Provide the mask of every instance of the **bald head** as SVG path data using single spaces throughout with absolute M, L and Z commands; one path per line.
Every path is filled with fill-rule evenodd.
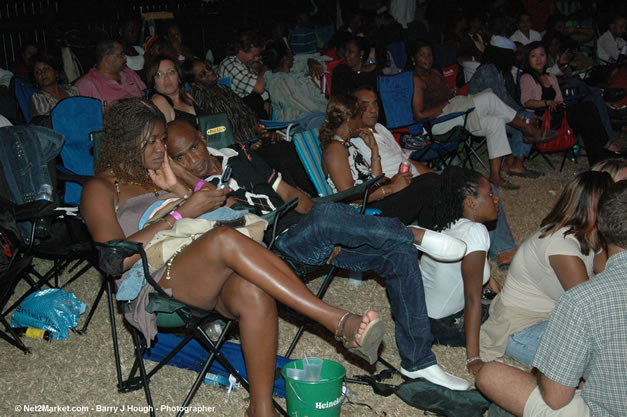
M 179 120 L 175 120 L 167 124 L 167 151 L 172 160 L 177 163 L 196 176 L 200 178 L 205 178 L 211 174 L 212 160 L 206 148 L 206 142 L 201 133 L 186 121 Z

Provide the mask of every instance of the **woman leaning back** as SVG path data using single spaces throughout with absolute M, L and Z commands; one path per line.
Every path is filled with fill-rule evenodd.
M 203 309 L 216 310 L 224 316 L 239 320 L 241 343 L 250 383 L 250 405 L 243 415 L 249 417 L 276 416 L 272 401 L 272 394 L 278 333 L 276 300 L 315 320 L 341 337 L 349 350 L 376 349 L 383 336 L 383 325 L 376 312 L 370 310 L 361 317 L 326 304 L 314 296 L 279 258 L 249 238 L 228 227 L 218 227 L 206 233 L 184 248 L 174 260 L 164 280 L 165 266 L 155 273 L 154 278 L 178 300 Z M 182 196 L 191 192 L 178 181 L 170 169 L 166 151 L 165 119 L 159 109 L 151 103 L 138 99 L 123 99 L 111 105 L 104 114 L 105 142 L 95 168 L 96 175 L 84 186 L 81 204 L 82 213 L 92 236 L 97 243 L 118 239 L 126 239 L 147 244 L 159 231 L 171 229 L 177 218 L 197 216 L 224 204 L 228 190 L 218 190 L 208 185 L 191 195 L 179 208 L 161 220 L 138 231 L 138 221 L 145 209 L 168 191 Z M 128 320 L 142 331 L 149 343 L 156 333 L 156 325 L 149 318 L 145 308 L 152 287 L 144 286 L 132 305 Z M 140 258 L 136 255 L 124 259 L 124 270 L 129 268 Z

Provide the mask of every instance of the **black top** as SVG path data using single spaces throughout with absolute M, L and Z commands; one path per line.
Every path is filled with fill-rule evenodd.
M 342 95 L 349 95 L 357 88 L 364 86 L 371 86 L 376 92 L 377 88 L 377 77 L 379 73 L 378 69 L 368 72 L 361 71 L 363 72 L 358 73 L 352 70 L 345 63 L 335 68 L 333 72 L 331 86 L 333 96 Z
M 257 154 L 251 150 L 244 150 L 238 143 L 232 146 L 239 154 L 229 158 L 228 162 L 232 169 L 232 177 L 241 189 L 232 192 L 229 196 L 237 199 L 238 203 L 233 209 L 247 209 L 256 214 L 261 215 L 275 210 L 284 204 L 283 199 L 273 190 L 272 185 L 280 174 L 273 169 Z M 279 221 L 278 233 L 299 221 L 302 216 L 293 209 L 282 216 Z M 267 244 L 271 236 L 272 229 L 269 227 L 264 238 Z

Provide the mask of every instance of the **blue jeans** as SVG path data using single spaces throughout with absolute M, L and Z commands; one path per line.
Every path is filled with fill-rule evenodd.
M 492 259 L 496 259 L 499 254 L 503 253 L 516 248 L 517 246 L 508 223 L 502 203 L 502 199 L 496 186 L 492 185 L 492 192 L 499 198 L 498 205 L 498 216 L 495 228 L 489 231 L 490 241 L 489 255 Z
M 509 337 L 505 355 L 522 363 L 529 365 L 531 364 L 537 349 L 548 324 L 548 320 L 545 320 L 522 330 L 514 334 Z
M 423 285 L 417 259 L 419 254 L 413 244 L 413 233 L 396 218 L 368 216 L 360 215 L 349 205 L 322 201 L 315 204 L 311 211 L 279 237 L 276 242 L 276 248 L 300 262 L 315 265 L 321 265 L 325 263 L 335 246 L 342 246 L 341 252 L 331 263 L 337 267 L 355 271 L 365 271 L 372 270 L 385 279 L 391 307 L 395 320 L 395 333 L 397 346 L 401 357 L 401 365 L 405 370 L 412 371 L 422 369 L 437 363 L 435 356 L 431 350 L 432 338 L 425 302 Z
M 523 138 L 523 133 L 519 130 L 512 127 L 506 124 L 506 131 L 508 135 L 509 141 L 510 146 L 512 151 L 512 155 L 516 157 L 528 156 L 531 150 L 533 145 L 531 144 L 524 143 Z
M 615 138 L 615 134 L 611 122 L 605 102 L 602 95 L 602 90 L 599 88 L 592 87 L 577 77 L 572 77 L 560 82 L 559 85 L 563 95 L 564 95 L 566 88 L 572 88 L 576 90 L 577 96 L 581 96 L 583 101 L 588 101 L 592 102 L 598 111 L 600 119 L 607 133 L 609 142 L 614 142 Z M 567 97 L 564 97 L 566 102 Z
M 38 126 L 8 126 L 0 129 L 0 159 L 5 180 L 8 187 L 8 193 L 7 198 L 18 205 L 36 200 L 41 184 L 49 184 L 53 185 L 49 175 L 48 162 L 55 159 L 64 144 L 64 136 L 50 129 Z

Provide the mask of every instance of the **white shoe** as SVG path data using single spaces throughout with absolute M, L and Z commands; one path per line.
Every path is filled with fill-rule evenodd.
M 424 230 L 424 235 L 420 244 L 414 243 L 414 246 L 419 250 L 427 254 L 436 260 L 448 262 L 461 260 L 465 255 L 467 248 L 465 242 L 445 234 L 422 228 L 415 226 L 408 226 L 412 228 L 420 229 Z
M 401 374 L 411 379 L 423 378 L 434 384 L 446 387 L 452 390 L 460 391 L 464 391 L 469 389 L 471 385 L 469 382 L 461 378 L 457 377 L 442 370 L 438 364 L 435 364 L 426 368 L 415 371 L 407 371 L 401 367 Z

